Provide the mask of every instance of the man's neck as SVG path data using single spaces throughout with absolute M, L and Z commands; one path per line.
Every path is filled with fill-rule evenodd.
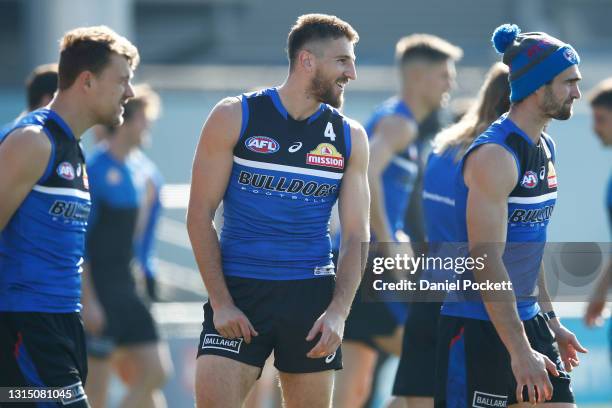
M 417 123 L 421 123 L 425 118 L 431 114 L 432 110 L 414 91 L 405 88 L 402 91 L 400 96 L 403 102 L 407 105 L 411 112 L 414 118 Z
M 134 149 L 134 147 L 126 142 L 124 135 L 116 134 L 109 139 L 108 144 L 108 148 L 111 155 L 117 160 L 121 162 L 124 162 L 126 158 Z
M 83 133 L 88 129 L 94 125 L 94 120 L 91 116 L 84 112 L 82 105 L 79 105 L 78 99 L 73 97 L 70 95 L 60 91 L 56 97 L 50 103 L 49 108 L 58 114 L 67 124 L 73 133 L 74 137 L 78 140 L 80 140 Z
M 541 134 L 550 121 L 550 118 L 543 116 L 540 111 L 525 103 L 522 103 L 518 105 L 512 105 L 508 114 L 508 118 L 514 122 L 521 130 L 527 134 L 534 144 L 538 144 Z
M 307 90 L 308 89 L 306 84 L 290 75 L 284 83 L 278 87 L 278 91 L 282 104 L 292 118 L 296 120 L 302 120 L 307 118 L 314 114 L 319 108 L 321 102 L 315 99 Z

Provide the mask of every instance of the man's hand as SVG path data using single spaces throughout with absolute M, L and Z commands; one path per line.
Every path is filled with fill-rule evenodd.
M 106 324 L 106 317 L 103 309 L 99 302 L 91 300 L 83 305 L 82 315 L 84 327 L 87 333 L 92 335 L 97 336 L 101 335 Z
M 321 358 L 333 354 L 338 348 L 342 341 L 345 323 L 345 317 L 338 313 L 328 310 L 326 310 L 315 322 L 312 328 L 307 335 L 306 340 L 310 341 L 314 340 L 317 334 L 321 332 L 321 336 L 317 344 L 307 353 L 307 357 L 312 358 Z
M 556 342 L 557 342 L 561 358 L 564 364 L 566 371 L 570 372 L 579 365 L 579 359 L 576 352 L 587 353 L 588 351 L 579 342 L 574 334 L 558 322 L 558 324 L 550 326 L 555 335 Z
M 251 341 L 251 337 L 258 335 L 250 321 L 243 312 L 234 305 L 230 305 L 214 308 L 213 322 L 216 330 L 224 337 L 230 339 L 238 338 L 242 337 L 248 345 Z
M 602 317 L 604 309 L 606 305 L 606 301 L 598 299 L 592 299 L 589 303 L 586 310 L 584 318 L 585 324 L 589 327 L 598 326 L 602 326 L 604 320 Z
M 526 385 L 528 391 L 529 401 L 532 405 L 537 403 L 541 403 L 552 398 L 553 391 L 553 387 L 548 376 L 548 371 L 555 376 L 559 375 L 555 365 L 548 357 L 532 349 L 529 352 L 518 355 L 511 358 L 511 365 L 513 373 L 517 383 L 516 394 L 517 402 L 526 402 L 523 398 L 523 390 Z

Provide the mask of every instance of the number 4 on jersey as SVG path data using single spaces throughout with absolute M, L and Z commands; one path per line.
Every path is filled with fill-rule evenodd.
M 334 142 L 336 138 L 336 134 L 335 133 L 331 122 L 328 122 L 325 129 L 324 133 L 324 137 L 329 138 L 330 138 L 331 141 Z

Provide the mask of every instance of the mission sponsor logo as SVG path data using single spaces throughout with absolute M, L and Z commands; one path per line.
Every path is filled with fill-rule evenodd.
M 313 181 L 307 181 L 297 178 L 277 177 L 275 176 L 241 171 L 238 177 L 238 183 L 243 186 L 249 186 L 253 188 L 252 192 L 258 192 L 261 190 L 271 196 L 273 192 L 277 195 L 291 197 L 298 194 L 308 197 L 326 197 L 336 193 L 338 188 L 336 184 L 321 183 Z
M 240 350 L 243 340 L 242 338 L 234 339 L 227 339 L 221 336 L 214 334 L 206 334 L 202 344 L 201 349 L 219 349 L 228 351 L 234 353 L 239 354 Z
M 321 143 L 313 150 L 308 153 L 306 159 L 306 163 L 310 165 L 342 169 L 344 168 L 344 158 L 336 149 L 332 144 L 326 143 Z
M 515 209 L 509 217 L 508 222 L 512 224 L 529 223 L 540 223 L 547 222 L 550 218 L 554 209 L 554 205 L 550 205 L 542 208 L 532 209 Z
M 75 170 L 71 163 L 64 161 L 59 164 L 55 172 L 59 175 L 58 176 L 67 180 L 74 180 L 75 176 Z
M 277 152 L 280 148 L 278 142 L 272 138 L 265 136 L 252 136 L 245 141 L 245 146 L 250 150 L 257 153 L 267 154 L 271 154 Z
M 538 183 L 538 176 L 535 172 L 530 170 L 530 171 L 525 172 L 525 173 L 522 178 L 520 185 L 525 188 L 530 189 L 532 189 L 536 187 Z

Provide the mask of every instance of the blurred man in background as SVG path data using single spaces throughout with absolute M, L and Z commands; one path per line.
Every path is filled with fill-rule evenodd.
M 84 298 L 85 320 L 88 336 L 90 375 L 87 391 L 93 407 L 104 407 L 111 370 L 114 366 L 127 388 L 122 407 L 165 407 L 166 403 L 161 389 L 172 367 L 168 347 L 159 337 L 152 315 L 137 292 L 132 270 L 135 261 L 141 271 L 145 269 L 134 250 L 143 239 L 150 223 L 151 210 L 158 198 L 150 162 L 140 150 L 152 122 L 157 118 L 159 110 L 159 97 L 147 84 L 134 87 L 134 96 L 125 106 L 123 126 L 109 128 L 105 141 L 88 160 L 88 165 L 92 199 L 92 209 L 86 242 L 87 256 L 85 283 L 92 286 L 89 296 Z
M 589 96 L 589 101 L 592 109 L 593 129 L 596 134 L 606 148 L 612 145 L 612 78 L 608 78 L 597 85 L 591 92 Z M 612 262 L 609 262 L 607 266 L 604 270 L 601 279 L 596 286 L 588 305 L 584 318 L 587 326 L 601 325 L 603 322 L 602 318 L 606 303 L 607 296 L 612 284 Z M 612 173 L 609 177 L 606 198 L 606 202 L 611 232 L 612 230 Z M 610 334 L 610 348 L 612 351 L 612 328 Z
M 188 229 L 197 262 L 210 297 L 204 308 L 204 322 L 199 347 L 196 374 L 196 402 L 199 407 L 239 407 L 257 379 L 268 356 L 274 351 L 285 405 L 289 407 L 327 407 L 331 405 L 334 371 L 342 367 L 340 347 L 347 315 L 361 276 L 362 241 L 369 242 L 368 225 L 369 190 L 366 175 L 368 159 L 367 137 L 363 128 L 340 113 L 345 85 L 356 78 L 354 46 L 359 37 L 350 25 L 334 16 L 311 14 L 299 17 L 288 36 L 289 75 L 282 86 L 223 100 L 216 106 L 205 123 L 194 161 L 188 216 Z M 337 275 L 331 257 L 331 245 L 328 226 L 332 207 L 338 198 L 342 237 Z M 222 198 L 224 202 L 224 225 L 219 242 L 212 219 Z
M 436 36 L 424 34 L 415 34 L 401 39 L 396 46 L 396 59 L 400 76 L 400 87 L 398 95 L 388 100 L 376 109 L 366 128 L 370 141 L 370 161 L 368 177 L 371 188 L 371 230 L 375 241 L 381 243 L 408 242 L 410 233 L 405 227 L 404 220 L 409 202 L 419 171 L 419 152 L 421 145 L 418 136 L 418 125 L 439 108 L 453 86 L 456 74 L 455 63 L 462 55 L 461 49 Z M 407 315 L 406 305 L 398 302 L 364 302 L 358 293 L 347 322 L 343 352 L 346 369 L 338 375 L 336 386 L 335 405 L 341 407 L 359 407 L 365 403 L 370 393 L 373 376 L 379 349 L 400 355 L 403 330 L 401 326 Z M 364 285 L 369 284 L 366 278 Z
M 54 387 L 65 388 L 62 403 L 77 407 L 89 407 L 83 388 L 87 375 L 85 341 L 80 314 L 81 272 L 84 241 L 90 207 L 89 184 L 83 155 L 79 143 L 82 134 L 94 124 L 117 125 L 122 123 L 123 104 L 133 95 L 130 81 L 139 60 L 138 51 L 130 42 L 105 26 L 74 29 L 64 35 L 60 47 L 58 93 L 47 107 L 27 115 L 0 136 L 0 253 L 0 359 L 2 363 L 0 382 L 3 386 Z
M 25 84 L 26 86 L 26 92 L 28 112 L 41 108 L 49 104 L 57 90 L 58 84 L 58 67 L 56 63 L 41 65 L 35 68 L 27 79 Z

